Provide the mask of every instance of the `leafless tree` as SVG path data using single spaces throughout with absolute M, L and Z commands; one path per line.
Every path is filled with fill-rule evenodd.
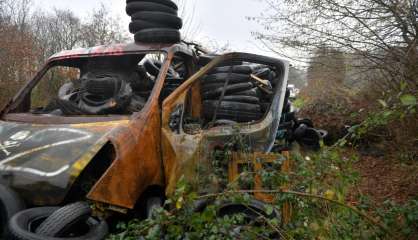
M 84 23 L 81 30 L 82 36 L 82 45 L 85 46 L 106 45 L 105 44 L 125 42 L 127 41 L 127 38 L 121 31 L 124 27 L 121 26 L 119 20 L 115 18 L 109 14 L 110 11 L 102 4 L 100 8 L 93 11 L 88 21 Z
M 182 38 L 186 41 L 190 42 L 194 42 L 196 41 L 196 37 L 199 33 L 200 32 L 199 21 L 198 23 L 195 16 L 196 12 L 196 0 L 174 0 L 174 2 L 178 5 L 179 9 L 179 17 L 181 17 L 183 21 L 182 36 Z
M 306 61 L 318 49 L 328 48 L 348 54 L 355 60 L 350 62 L 351 68 L 355 68 L 359 71 L 379 71 L 383 73 L 379 75 L 380 84 L 381 90 L 398 89 L 401 81 L 405 81 L 412 91 L 418 89 L 417 44 L 417 34 L 418 30 L 416 6 L 415 0 L 264 0 L 268 5 L 270 10 L 257 19 L 264 26 L 265 31 L 256 33 L 257 38 L 261 40 L 266 46 L 280 54 L 284 54 L 296 60 Z
M 80 43 L 80 39 L 81 21 L 72 11 L 66 10 L 54 9 L 52 13 L 38 11 L 33 14 L 32 22 L 31 26 L 35 42 L 38 49 L 38 59 L 40 64 L 53 54 L 66 49 L 71 49 L 78 46 Z

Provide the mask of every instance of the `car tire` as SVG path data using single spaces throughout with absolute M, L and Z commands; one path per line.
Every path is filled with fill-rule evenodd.
M 155 23 L 156 25 L 160 25 L 167 28 L 180 29 L 182 28 L 183 24 L 182 19 L 175 15 L 162 12 L 140 11 L 142 12 L 137 12 L 131 16 L 133 22 L 139 20 Z
M 59 209 L 54 212 L 37 227 L 35 233 L 43 236 L 50 237 L 60 237 L 64 236 L 68 229 L 72 228 L 75 225 L 81 222 L 85 221 L 90 217 L 91 213 L 91 209 L 89 205 L 85 202 L 78 202 L 71 204 L 67 205 Z
M 143 20 L 134 20 L 136 21 L 132 21 L 129 25 L 129 29 L 130 33 L 134 34 L 142 30 L 152 28 L 164 28 L 168 27 L 166 25 L 152 22 Z
M 175 43 L 180 42 L 181 38 L 181 36 L 179 30 L 172 29 L 168 28 L 152 28 L 143 30 L 137 32 L 134 37 L 136 42 L 155 43 Z
M 51 237 L 41 236 L 35 233 L 33 228 L 40 222 L 45 219 L 59 209 L 58 207 L 43 207 L 37 208 L 29 209 L 22 211 L 13 216 L 9 222 L 9 227 L 10 235 L 11 239 L 18 240 L 101 240 L 105 238 L 108 232 L 108 224 L 104 221 L 98 221 L 90 217 L 86 222 L 87 229 L 86 233 L 81 236 L 73 237 Z
M 247 74 L 247 75 L 252 73 L 253 71 L 253 69 L 248 65 L 236 65 L 238 66 L 233 66 L 217 67 L 213 69 L 211 73 L 229 73 L 231 70 L 232 67 L 232 73 L 243 74 Z
M 212 90 L 208 91 L 203 93 L 203 99 L 209 99 L 220 96 L 224 91 L 226 95 L 231 95 L 238 92 L 247 91 L 253 88 L 254 87 L 253 83 L 247 82 L 245 83 L 241 83 L 229 85 L 226 88 L 222 87 Z
M 206 84 L 213 83 L 224 83 L 229 79 L 228 83 L 238 83 L 249 82 L 251 81 L 250 77 L 251 76 L 247 74 L 231 73 L 216 73 L 208 75 L 207 75 L 204 80 L 205 85 Z
M 163 12 L 171 14 L 177 15 L 177 9 L 159 3 L 139 1 L 134 1 L 136 2 L 129 2 L 126 7 L 126 13 L 130 16 L 137 12 L 144 11 L 150 11 Z
M 202 87 L 201 92 L 203 93 L 213 90 L 224 87 L 225 85 L 225 83 L 209 83 L 211 84 L 206 84 L 202 85 Z
M 178 8 L 177 4 L 172 1 L 168 0 L 127 0 L 126 3 L 128 4 L 132 2 L 150 2 L 164 5 L 168 7 L 172 8 L 176 10 L 178 10 Z
M 243 103 L 254 104 L 258 104 L 260 103 L 260 99 L 257 97 L 248 96 L 234 95 L 230 95 L 226 96 L 223 96 L 225 97 L 221 100 L 228 102 L 236 102 Z
M 234 93 L 234 95 L 251 96 L 256 97 L 260 97 L 261 95 L 260 90 L 256 87 L 245 91 Z
M 7 223 L 12 216 L 14 215 L 25 208 L 25 205 L 21 198 L 18 195 L 18 194 L 6 186 L 0 185 L 0 239 L 7 231 Z

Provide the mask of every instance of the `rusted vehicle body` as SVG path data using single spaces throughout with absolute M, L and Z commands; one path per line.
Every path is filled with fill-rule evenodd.
M 216 67 L 231 61 L 239 61 L 267 65 L 276 71 L 277 84 L 272 95 L 271 103 L 260 120 L 239 124 L 240 132 L 251 145 L 254 151 L 269 152 L 273 146 L 283 109 L 288 73 L 288 63 L 282 60 L 243 53 L 231 53 L 217 57 L 205 66 L 197 66 L 198 57 L 195 52 L 184 44 L 166 45 L 127 44 L 68 51 L 53 55 L 44 67 L 0 112 L 0 183 L 16 191 L 29 206 L 60 205 L 82 199 L 87 199 L 93 201 L 107 209 L 125 212 L 136 207 L 139 199 L 146 194 L 172 195 L 179 177 L 184 176 L 198 187 L 203 174 L 210 172 L 210 167 L 203 172 L 195 170 L 201 165 L 210 166 L 210 155 L 212 150 L 220 146 L 232 136 L 237 126 L 224 125 L 215 126 L 185 122 L 187 118 L 201 119 L 203 106 L 200 86 L 206 74 Z M 146 103 L 140 111 L 127 114 L 60 116 L 49 114 L 35 114 L 30 111 L 31 102 L 30 95 L 47 71 L 55 66 L 72 67 L 79 67 L 90 59 L 112 58 L 117 59 L 132 56 L 139 62 L 147 54 L 159 54 L 165 58 Z M 183 76 L 184 80 L 174 91 L 163 97 L 167 76 L 171 66 L 175 65 L 180 61 L 184 65 L 187 73 Z

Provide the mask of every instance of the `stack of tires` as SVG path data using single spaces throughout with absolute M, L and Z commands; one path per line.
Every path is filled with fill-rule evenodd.
M 183 27 L 182 19 L 177 16 L 178 8 L 176 4 L 169 0 L 127 0 L 126 12 L 130 16 L 132 21 L 129 25 L 129 31 L 133 34 L 136 42 L 153 43 L 176 43 L 180 41 L 181 37 L 179 30 Z
M 274 71 L 257 66 L 251 65 L 235 65 L 235 66 L 216 67 L 211 73 L 205 76 L 202 83 L 203 113 L 205 119 L 211 121 L 216 111 L 216 119 L 229 120 L 237 122 L 248 122 L 260 120 L 268 108 L 272 96 L 261 91 L 257 85 L 251 77 L 251 73 L 258 76 L 265 77 L 264 71 L 267 69 L 269 73 Z M 223 92 L 225 94 L 221 102 L 219 102 Z M 229 79 L 227 86 L 226 83 L 227 79 Z

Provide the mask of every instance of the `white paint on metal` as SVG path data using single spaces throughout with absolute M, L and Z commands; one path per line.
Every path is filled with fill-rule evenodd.
M 52 172 L 45 172 L 41 170 L 30 168 L 18 167 L 8 165 L 12 162 L 18 159 L 33 153 L 52 148 L 64 145 L 72 144 L 86 140 L 93 136 L 89 133 L 81 130 L 68 128 L 48 128 L 35 132 L 33 135 L 29 136 L 30 133 L 26 133 L 20 132 L 12 136 L 16 139 L 22 139 L 23 142 L 9 141 L 3 145 L 0 142 L 0 149 L 6 154 L 7 158 L 0 162 L 0 170 L 9 171 L 24 172 L 44 177 L 53 177 L 58 175 L 64 172 L 70 168 L 69 164 L 62 167 L 56 171 Z M 19 146 L 24 142 L 31 139 L 36 139 L 42 136 L 48 132 L 52 132 L 58 134 L 66 132 L 80 134 L 81 136 L 76 138 L 57 142 L 45 145 L 38 147 L 10 156 L 12 153 L 8 152 L 8 148 Z

